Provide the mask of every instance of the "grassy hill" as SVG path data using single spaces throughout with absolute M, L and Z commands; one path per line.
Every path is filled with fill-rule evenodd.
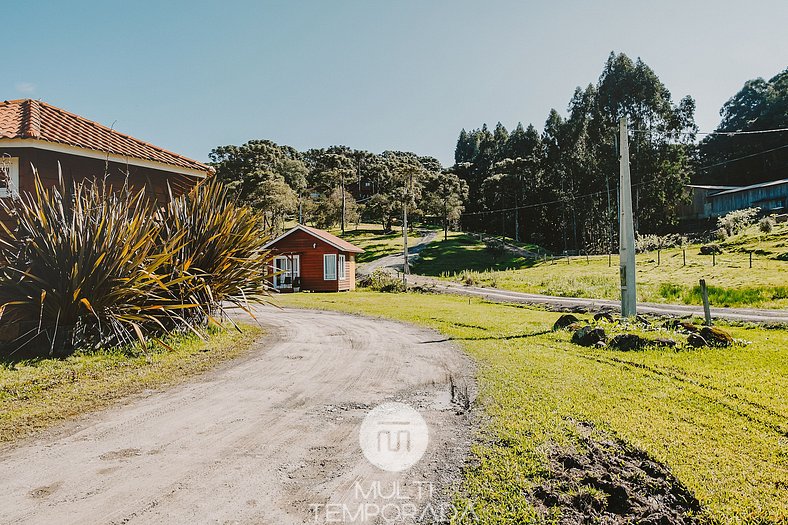
M 788 308 L 788 225 L 780 224 L 769 234 L 762 234 L 755 225 L 740 234 L 720 243 L 723 253 L 715 256 L 700 254 L 700 245 L 689 245 L 684 250 L 676 248 L 637 255 L 638 297 L 639 301 L 701 304 L 698 282 L 703 277 L 709 286 L 710 300 L 713 306 L 755 306 L 769 308 Z M 559 296 L 615 299 L 619 298 L 619 271 L 617 253 L 609 261 L 608 256 L 574 257 L 539 261 L 492 250 L 477 238 L 466 234 L 453 233 L 447 241 L 437 240 L 422 252 L 413 272 L 467 283 L 510 290 Z M 753 268 L 749 267 L 750 251 L 753 259 Z

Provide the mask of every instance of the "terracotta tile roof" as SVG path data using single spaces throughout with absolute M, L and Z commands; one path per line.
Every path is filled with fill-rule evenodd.
M 40 101 L 28 99 L 0 102 L 0 139 L 34 139 L 115 154 L 121 156 L 159 162 L 165 164 L 210 173 L 214 171 L 211 167 L 116 131 L 100 124 Z
M 272 246 L 293 233 L 300 230 L 304 231 L 343 251 L 353 253 L 363 253 L 364 250 L 326 231 L 300 224 L 267 243 L 263 248 L 268 248 Z

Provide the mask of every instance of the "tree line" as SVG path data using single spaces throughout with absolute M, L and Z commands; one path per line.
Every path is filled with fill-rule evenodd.
M 376 222 L 390 232 L 401 217 L 405 205 L 412 219 L 440 223 L 445 231 L 456 225 L 466 230 L 502 234 L 518 241 L 533 242 L 554 250 L 601 252 L 616 249 L 618 232 L 618 118 L 626 116 L 629 124 L 630 159 L 636 229 L 641 233 L 666 233 L 675 229 L 682 203 L 688 202 L 687 183 L 746 184 L 777 178 L 777 170 L 788 165 L 788 147 L 761 156 L 762 151 L 785 144 L 785 135 L 709 135 L 698 144 L 694 99 L 688 95 L 676 101 L 652 69 L 641 60 L 611 52 L 596 83 L 577 88 L 569 101 L 566 117 L 553 108 L 541 128 L 519 124 L 510 132 L 500 123 L 460 132 L 455 149 L 455 163 L 445 169 L 437 159 L 410 152 L 388 151 L 377 154 L 340 145 L 303 151 L 267 140 L 252 140 L 240 146 L 217 146 L 209 155 L 218 177 L 244 202 L 264 211 L 268 227 L 279 232 L 288 217 L 323 228 L 348 225 L 359 221 Z M 768 81 L 751 80 L 722 107 L 718 132 L 788 127 L 788 69 Z
M 530 241 L 557 250 L 600 252 L 618 249 L 618 119 L 628 118 L 635 229 L 643 234 L 675 231 L 682 205 L 690 201 L 687 184 L 746 185 L 782 178 L 788 162 L 788 133 L 727 135 L 723 132 L 788 128 L 788 69 L 768 81 L 759 78 L 749 82 L 720 109 L 722 119 L 715 133 L 696 143 L 698 129 L 694 121 L 695 103 L 689 95 L 676 102 L 653 70 L 640 59 L 633 61 L 624 54 L 611 53 L 597 82 L 576 89 L 568 105 L 567 117 L 551 109 L 542 129 L 518 124 L 511 133 L 499 122 L 492 130 L 486 126 L 458 134 L 453 171 L 468 183 L 470 196 L 462 223 L 467 229 L 501 233 L 517 240 Z
M 385 231 L 391 231 L 396 220 L 402 216 L 403 207 L 407 206 L 409 214 L 416 220 L 430 220 L 441 224 L 445 232 L 458 223 L 468 192 L 466 183 L 449 170 L 444 170 L 437 159 L 409 152 L 391 151 L 376 154 L 343 146 L 334 146 L 300 152 L 289 146 L 282 146 L 268 140 L 252 140 L 240 146 L 229 145 L 216 148 L 209 154 L 217 176 L 244 202 L 264 212 L 267 227 L 274 231 L 281 231 L 287 218 L 297 217 L 300 223 L 309 223 L 321 228 L 339 227 L 344 231 L 347 225 L 363 220 L 380 224 Z

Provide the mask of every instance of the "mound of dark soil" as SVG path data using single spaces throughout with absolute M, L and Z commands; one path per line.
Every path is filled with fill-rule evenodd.
M 597 344 L 606 342 L 607 338 L 606 332 L 603 328 L 587 325 L 578 329 L 573 333 L 571 341 L 576 344 L 584 346 L 593 346 Z
M 575 315 L 569 314 L 564 314 L 559 317 L 556 321 L 553 326 L 553 331 L 564 329 L 575 323 L 579 322 L 579 319 Z
M 560 511 L 559 524 L 583 524 L 588 523 L 662 525 L 699 523 L 700 504 L 687 488 L 671 474 L 667 468 L 641 451 L 616 438 L 595 431 L 592 424 L 577 422 L 580 435 L 578 446 L 574 448 L 557 448 L 549 453 L 548 479 L 533 489 L 530 496 L 537 507 L 547 515 L 554 516 L 556 511 Z

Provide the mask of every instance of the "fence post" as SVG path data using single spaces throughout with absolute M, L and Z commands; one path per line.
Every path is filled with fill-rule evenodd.
M 683 249 L 683 266 L 686 266 L 686 249 Z
M 699 280 L 702 297 L 705 318 L 705 322 L 706 326 L 712 326 L 712 321 L 710 312 L 710 308 L 706 283 L 704 278 Z
M 587 264 L 590 264 L 589 255 L 587 251 L 586 252 L 586 258 Z
M 752 269 L 752 265 L 753 257 L 752 258 L 753 252 L 751 251 L 749 251 L 749 268 Z
M 712 253 L 713 259 L 713 266 L 716 266 L 716 253 L 714 252 Z
M 658 249 L 658 255 L 657 266 L 660 266 L 661 264 L 661 251 L 662 250 Z

